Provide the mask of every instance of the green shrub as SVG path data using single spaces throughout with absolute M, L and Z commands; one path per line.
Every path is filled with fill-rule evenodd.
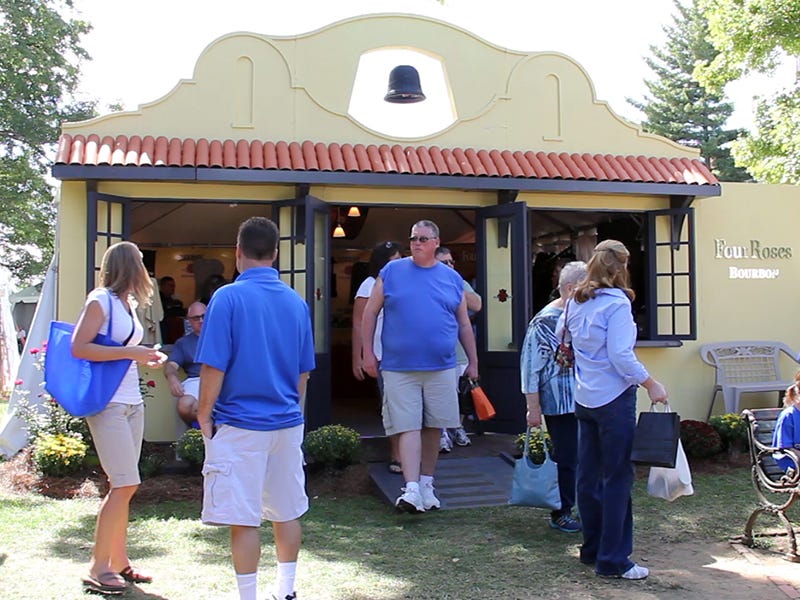
M 198 465 L 202 464 L 204 460 L 204 444 L 202 434 L 200 430 L 191 428 L 184 432 L 175 444 L 177 454 L 182 459 L 191 464 Z
M 538 427 L 531 430 L 531 437 L 529 447 L 529 456 L 534 464 L 542 464 L 544 461 L 544 451 L 542 443 L 542 437 L 539 433 Z M 525 433 L 522 433 L 516 438 L 515 443 L 519 454 L 521 455 L 524 449 Z M 549 432 L 544 432 L 544 439 L 551 457 L 553 453 L 553 445 Z
M 361 447 L 361 440 L 358 432 L 350 428 L 340 425 L 327 425 L 306 434 L 303 447 L 307 459 L 314 464 L 329 467 L 342 468 L 357 461 Z
M 38 471 L 43 475 L 56 476 L 64 476 L 77 472 L 82 468 L 88 447 L 86 443 L 78 436 L 59 433 L 55 434 L 43 433 L 34 439 L 33 461 Z
M 167 461 L 162 455 L 154 453 L 153 454 L 143 455 L 140 459 L 138 467 L 142 478 L 146 478 L 153 477 L 161 473 Z
M 748 431 L 746 422 L 741 415 L 732 413 L 715 416 L 709 420 L 709 424 L 715 429 L 720 436 L 723 445 L 723 449 L 737 449 L 746 450 L 747 446 Z
M 715 455 L 722 451 L 722 440 L 719 433 L 709 424 L 701 421 L 691 420 L 683 420 L 680 424 L 680 438 L 685 452 L 688 457 L 695 458 L 703 458 Z

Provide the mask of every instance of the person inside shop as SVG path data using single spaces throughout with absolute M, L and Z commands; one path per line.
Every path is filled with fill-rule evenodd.
M 169 276 L 162 276 L 159 281 L 159 295 L 164 317 L 161 322 L 161 337 L 163 342 L 167 344 L 174 343 L 183 333 L 183 319 L 186 314 L 186 310 L 182 301 L 175 296 L 176 283 L 173 277 Z
M 440 452 L 450 453 L 454 444 L 462 447 L 469 446 L 471 442 L 463 426 L 465 416 L 462 412 L 460 416 L 460 424 L 458 428 L 442 429 L 440 439 Z M 482 298 L 467 281 L 463 279 L 463 290 L 470 319 L 472 320 L 475 314 L 482 309 Z M 457 389 L 459 385 L 459 380 L 463 375 L 468 362 L 466 354 L 460 342 L 456 342 L 456 348 L 457 376 L 456 383 Z M 455 270 L 455 261 L 449 248 L 441 246 L 436 249 L 435 254 L 437 260 Z
M 392 241 L 386 241 L 378 244 L 373 248 L 368 265 L 368 275 L 361 283 L 356 292 L 353 306 L 352 349 L 352 369 L 354 377 L 362 382 L 367 376 L 363 368 L 363 357 L 362 328 L 363 312 L 380 271 L 388 262 L 402 258 L 402 248 L 399 243 Z M 382 331 L 383 315 L 381 311 L 378 316 L 373 341 L 373 350 L 378 361 L 377 381 L 379 397 L 383 405 L 383 380 L 380 369 L 380 362 L 382 355 L 381 337 Z M 390 446 L 390 459 L 388 467 L 389 471 L 396 474 L 402 474 L 397 435 L 388 435 Z
M 206 311 L 206 305 L 200 302 L 194 302 L 189 307 L 187 313 L 187 320 L 191 328 L 191 332 L 177 340 L 174 345 L 164 369 L 165 378 L 167 379 L 172 396 L 176 399 L 177 412 L 184 423 L 191 427 L 197 424 L 197 408 L 198 404 L 201 364 L 195 361 L 196 350 Z M 182 382 L 178 376 L 179 369 L 183 369 L 187 377 Z

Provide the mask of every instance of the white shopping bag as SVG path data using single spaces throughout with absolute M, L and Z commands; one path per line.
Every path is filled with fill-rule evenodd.
M 686 456 L 679 439 L 678 443 L 675 468 L 651 467 L 648 480 L 647 490 L 649 495 L 671 501 L 685 495 L 693 495 L 692 477 Z

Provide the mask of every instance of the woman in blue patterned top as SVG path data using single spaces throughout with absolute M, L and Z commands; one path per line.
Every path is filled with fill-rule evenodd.
M 553 444 L 554 454 L 553 459 L 557 462 L 561 509 L 551 512 L 550 526 L 564 532 L 573 533 L 581 531 L 581 524 L 572 516 L 572 509 L 575 504 L 575 479 L 577 463 L 577 422 L 575 418 L 574 387 L 574 376 L 572 368 L 562 368 L 555 362 L 555 352 L 560 342 L 555 333 L 556 325 L 575 286 L 586 274 L 586 265 L 579 260 L 565 265 L 561 271 L 558 283 L 559 297 L 544 307 L 530 322 L 522 348 L 520 369 L 521 377 L 521 390 L 527 400 L 527 422 L 530 427 L 541 426 L 543 414 Z

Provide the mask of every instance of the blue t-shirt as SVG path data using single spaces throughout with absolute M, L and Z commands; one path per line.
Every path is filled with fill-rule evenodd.
M 280 280 L 277 270 L 267 267 L 250 268 L 240 274 L 236 281 L 217 290 L 208 307 L 197 350 L 196 360 L 225 373 L 221 391 L 211 415 L 216 424 L 228 424 L 242 429 L 268 431 L 293 427 L 304 423 L 297 388 L 300 375 L 315 368 L 314 347 L 309 309 L 304 300 L 291 288 Z
M 777 420 L 773 435 L 773 447 L 778 448 L 793 448 L 800 451 L 800 409 L 795 405 L 786 407 L 782 410 Z M 775 453 L 774 457 L 779 466 L 784 470 L 794 466 L 793 461 L 789 458 L 785 457 L 784 453 Z
M 168 360 L 177 364 L 186 372 L 187 377 L 192 378 L 199 377 L 201 367 L 201 363 L 195 361 L 199 336 L 193 332 L 178 339 L 174 344 Z
M 383 283 L 384 305 L 384 319 L 382 335 L 383 352 L 380 369 L 388 371 L 429 371 L 450 369 L 456 366 L 455 346 L 458 339 L 458 326 L 456 312 L 463 298 L 463 280 L 455 270 L 439 262 L 428 268 L 417 266 L 410 257 L 388 262 L 379 273 Z

